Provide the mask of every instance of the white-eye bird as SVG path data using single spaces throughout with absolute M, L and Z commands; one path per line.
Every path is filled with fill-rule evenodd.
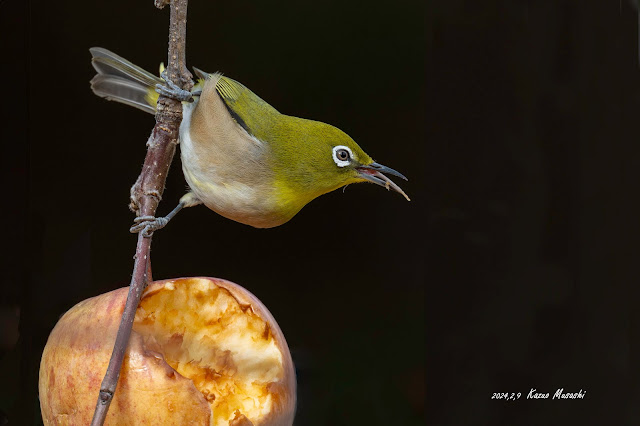
M 153 229 L 163 226 L 181 208 L 202 203 L 224 217 L 259 228 L 275 227 L 288 221 L 313 199 L 348 184 L 367 181 L 396 191 L 408 198 L 403 190 L 382 173 L 407 179 L 396 171 L 373 161 L 346 133 L 328 124 L 282 114 L 243 85 L 218 73 L 210 74 L 194 69 L 199 79 L 193 89 L 193 102 L 183 102 L 183 117 L 179 134 L 182 168 L 191 192 L 181 198 L 179 207 Z M 158 96 L 156 87 L 166 82 L 104 48 L 91 48 L 92 64 L 98 73 L 91 81 L 92 90 L 99 96 L 126 104 L 154 114 Z

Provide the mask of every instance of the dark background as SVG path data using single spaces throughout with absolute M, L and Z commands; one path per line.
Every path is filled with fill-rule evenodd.
M 411 204 L 372 185 L 356 185 L 316 199 L 286 226 L 261 231 L 223 219 L 202 206 L 186 210 L 154 238 L 152 257 L 155 278 L 207 275 L 229 279 L 250 289 L 269 307 L 285 333 L 298 369 L 299 399 L 297 425 L 467 425 L 638 424 L 640 315 L 634 308 L 640 295 L 635 262 L 640 234 L 637 203 L 640 91 L 636 10 L 629 2 L 517 1 L 448 1 L 436 2 L 190 2 L 187 40 L 188 64 L 239 79 L 282 112 L 332 123 L 346 131 L 379 161 L 406 173 Z M 152 71 L 166 58 L 168 11 L 157 11 L 150 1 L 54 2 L 5 0 L 0 5 L 4 121 L 0 167 L 3 185 L 2 329 L 0 408 L 10 424 L 38 424 L 37 376 L 41 351 L 58 317 L 80 300 L 129 284 L 136 236 L 127 233 L 133 217 L 127 209 L 129 188 L 139 173 L 153 117 L 93 96 L 87 83 L 93 75 L 88 47 L 104 46 Z M 177 155 L 159 213 L 167 213 L 186 190 Z M 585 400 L 526 401 L 532 387 L 541 392 L 586 390 Z M 511 402 L 491 400 L 493 392 L 522 392 L 521 400 Z

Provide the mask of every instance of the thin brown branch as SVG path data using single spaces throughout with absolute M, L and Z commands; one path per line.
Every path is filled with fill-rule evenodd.
M 133 275 L 124 309 L 113 350 L 107 370 L 102 383 L 92 422 L 92 426 L 103 425 L 105 419 L 116 389 L 122 363 L 126 350 L 131 332 L 136 310 L 147 281 L 146 273 L 147 269 L 147 258 L 150 248 L 151 238 L 144 237 L 139 232 Z
M 154 216 L 164 190 L 166 178 L 178 143 L 179 128 L 182 118 L 182 106 L 180 101 L 160 96 L 157 107 L 156 124 L 147 143 L 148 150 L 141 173 L 131 190 L 131 207 L 138 216 Z M 102 383 L 91 426 L 103 425 L 111 402 L 115 393 L 120 371 L 130 336 L 136 310 L 143 292 L 150 279 L 151 264 L 150 255 L 151 237 L 145 237 L 139 232 L 133 273 L 128 295 L 110 361 Z M 169 79 L 182 88 L 188 90 L 193 87 L 192 77 L 186 67 L 185 55 L 187 0 L 171 0 L 167 75 Z M 155 0 L 156 7 L 161 8 L 170 2 L 166 0 Z

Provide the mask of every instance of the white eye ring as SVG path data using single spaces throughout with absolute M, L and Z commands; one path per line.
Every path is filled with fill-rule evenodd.
M 345 167 L 351 164 L 351 160 L 355 158 L 350 148 L 346 146 L 339 145 L 334 147 L 333 148 L 332 153 L 334 162 L 335 162 L 338 167 Z M 343 160 L 339 158 L 338 157 L 337 152 L 340 150 L 344 150 L 348 152 L 349 156 L 348 160 Z

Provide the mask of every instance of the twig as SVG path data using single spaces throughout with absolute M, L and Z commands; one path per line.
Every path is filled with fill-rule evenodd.
M 158 101 L 155 126 L 147 143 L 148 149 L 142 171 L 131 190 L 131 209 L 139 216 L 154 216 L 164 190 L 166 178 L 178 143 L 179 128 L 182 117 L 182 105 L 180 101 L 161 96 Z M 127 298 L 110 361 L 102 383 L 91 426 L 101 426 L 104 422 L 117 385 L 124 356 L 129 340 L 136 310 L 145 287 L 151 278 L 150 249 L 151 237 L 145 237 L 139 232 L 133 273 Z M 167 75 L 171 81 L 186 90 L 191 90 L 193 85 L 191 72 L 187 71 L 185 57 L 186 19 L 188 0 L 155 0 L 155 5 L 160 8 L 171 3 Z

